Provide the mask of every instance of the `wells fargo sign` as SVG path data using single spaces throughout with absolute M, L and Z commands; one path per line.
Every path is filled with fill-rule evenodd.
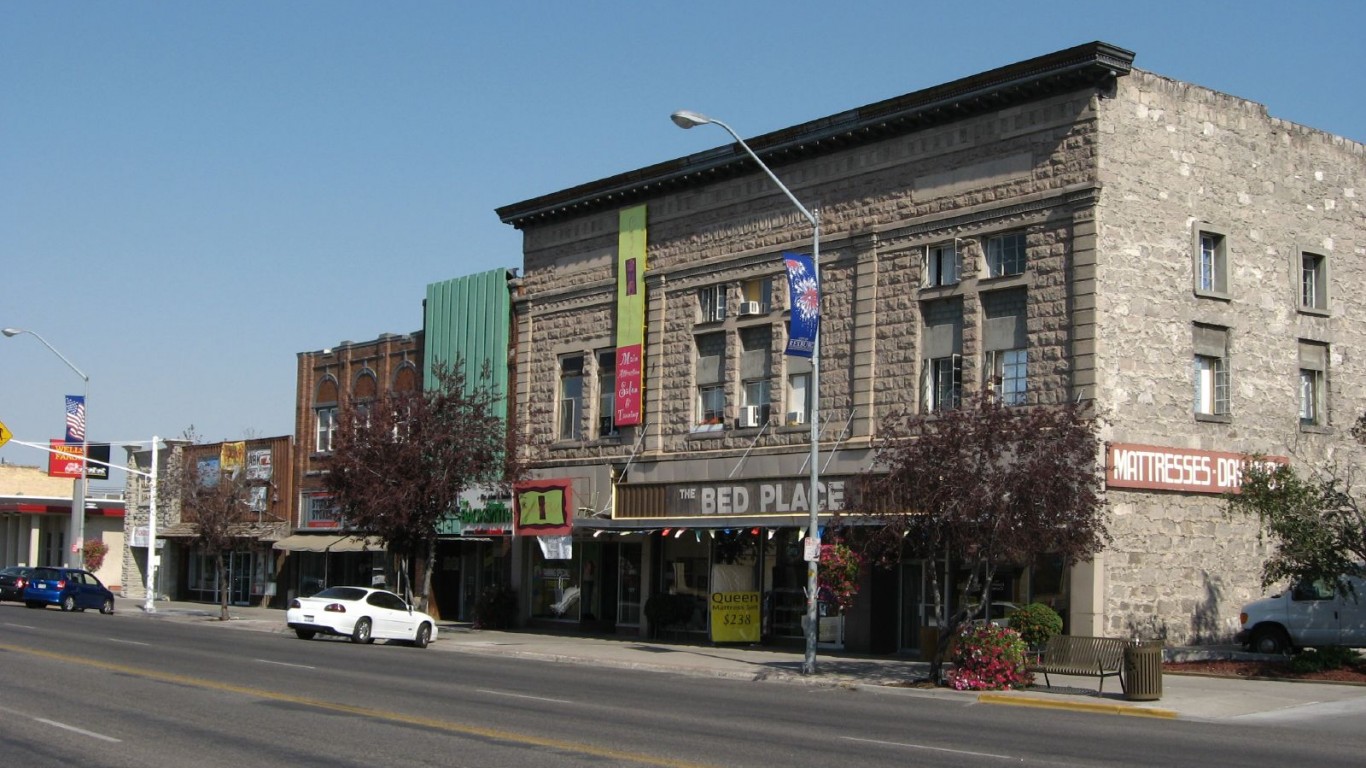
M 1240 490 L 1243 465 L 1251 458 L 1245 454 L 1132 444 L 1112 443 L 1107 448 L 1106 486 L 1110 488 L 1125 488 L 1179 491 L 1193 493 L 1221 494 Z M 1289 464 L 1287 457 L 1269 456 L 1264 459 L 1267 465 Z

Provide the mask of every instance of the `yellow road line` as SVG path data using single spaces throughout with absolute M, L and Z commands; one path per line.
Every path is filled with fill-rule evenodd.
M 295 704 L 323 710 L 418 726 L 458 734 L 577 753 L 589 756 L 667 768 L 715 768 L 707 764 L 673 759 L 595 746 L 588 744 L 501 729 L 470 725 L 432 718 L 338 703 L 234 684 L 220 682 L 117 663 L 94 660 L 31 648 L 0 644 L 0 650 L 27 655 L 170 683 Z
M 1142 707 L 1096 702 L 1066 701 L 1033 697 L 986 693 L 978 695 L 978 702 L 984 703 L 1014 706 L 1044 708 L 1084 712 L 1166 719 L 1174 719 L 1178 717 L 1178 712 L 1169 709 Z

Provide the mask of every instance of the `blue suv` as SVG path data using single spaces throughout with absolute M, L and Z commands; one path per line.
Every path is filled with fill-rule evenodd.
M 88 608 L 98 609 L 105 614 L 114 614 L 114 595 L 91 573 L 82 569 L 53 567 L 37 567 L 29 576 L 23 595 L 26 606 L 30 608 L 42 608 L 48 605 L 58 605 L 64 611 L 83 611 Z

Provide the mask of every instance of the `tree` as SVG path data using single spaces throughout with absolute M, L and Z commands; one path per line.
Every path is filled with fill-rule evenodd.
M 870 554 L 883 565 L 911 556 L 937 562 L 948 554 L 965 566 L 969 577 L 960 587 L 957 611 L 947 611 L 937 568 L 929 568 L 939 633 L 931 673 L 938 681 L 947 644 L 961 626 L 989 604 L 990 586 L 999 565 L 1029 562 L 1043 554 L 1061 554 L 1067 562 L 1088 560 L 1110 542 L 1100 493 L 1103 475 L 1096 421 L 1083 404 L 1007 406 L 985 393 L 956 410 L 905 416 L 892 423 L 865 480 L 865 504 L 879 523 L 868 543 Z
M 1338 576 L 1360 571 L 1366 562 L 1366 514 L 1351 493 L 1352 473 L 1336 463 L 1328 462 L 1300 473 L 1288 464 L 1272 463 L 1255 456 L 1243 461 L 1240 493 L 1225 495 L 1228 513 L 1256 516 L 1263 533 L 1271 538 L 1275 549 L 1262 567 L 1262 587 L 1266 588 L 1283 581 L 1324 581 L 1343 585 Z M 1358 441 L 1366 444 L 1366 414 L 1362 415 L 1351 432 Z
M 405 595 L 412 597 L 412 565 L 420 558 L 424 563 L 418 593 L 422 607 L 427 608 L 439 523 L 457 508 L 460 494 L 475 483 L 509 483 L 520 475 L 515 431 L 496 412 L 497 393 L 485 384 L 471 386 L 458 367 L 438 366 L 434 372 L 436 386 L 424 392 L 388 390 L 372 401 L 348 400 L 340 410 L 325 482 L 347 523 L 359 532 L 380 537 L 390 552 L 399 558 Z
M 243 471 L 215 473 L 212 477 L 187 470 L 183 476 L 189 480 L 187 492 L 182 498 L 182 512 L 196 524 L 196 531 L 190 545 L 206 555 L 213 555 L 220 606 L 220 620 L 229 621 L 229 589 L 225 554 L 233 548 L 234 541 L 250 510 L 250 485 Z

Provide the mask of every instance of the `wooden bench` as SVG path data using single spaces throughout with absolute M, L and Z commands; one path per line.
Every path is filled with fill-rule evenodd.
M 1127 690 L 1122 674 L 1123 660 L 1127 641 L 1115 638 L 1057 635 L 1049 639 L 1041 660 L 1028 666 L 1029 672 L 1043 672 L 1047 686 L 1052 688 L 1048 673 L 1083 676 L 1095 676 L 1100 678 L 1098 695 L 1103 694 L 1104 678 L 1111 676 L 1119 677 L 1122 690 Z

